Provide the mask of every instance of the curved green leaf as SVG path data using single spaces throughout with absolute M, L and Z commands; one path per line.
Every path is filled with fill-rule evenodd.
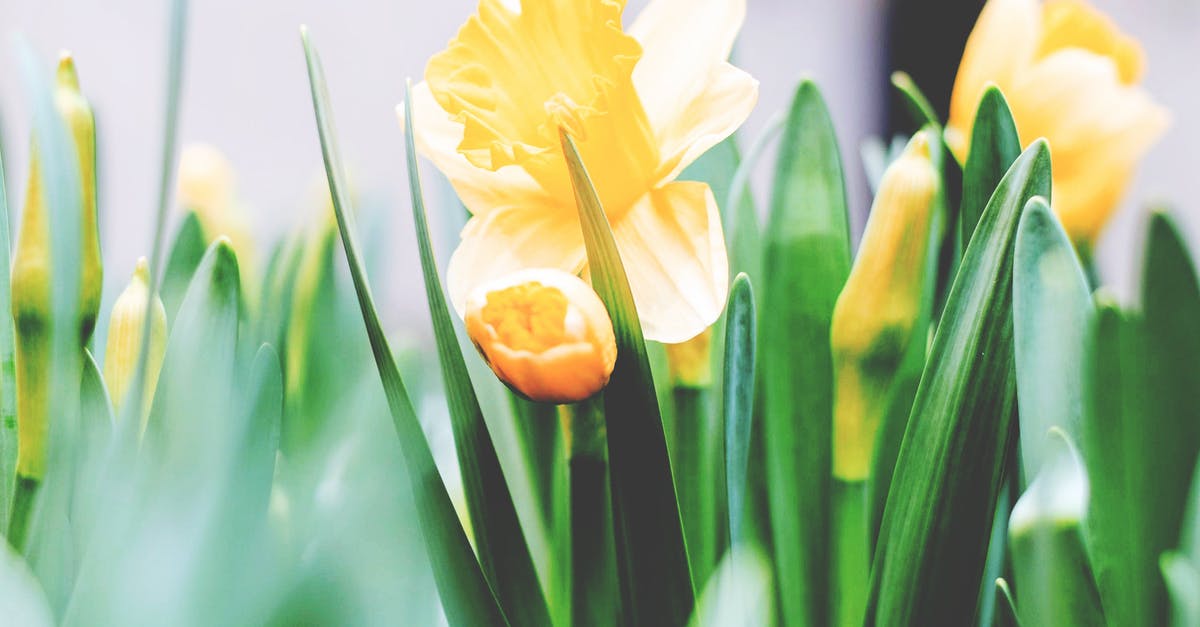
M 756 311 L 751 280 L 743 273 L 735 278 L 731 288 L 726 314 L 723 384 L 725 455 L 725 470 L 729 525 L 729 546 L 733 547 L 744 539 L 742 522 L 745 512 L 755 387 Z
M 432 454 L 398 370 L 380 323 L 350 221 L 350 206 L 344 181 L 345 174 L 332 125 L 328 91 L 319 59 L 306 29 L 302 27 L 301 37 L 305 54 L 314 111 L 329 188 L 345 253 L 369 340 L 407 466 L 418 515 L 434 577 L 447 619 L 452 627 L 469 627 L 479 625 L 507 625 L 508 621 L 482 571 L 436 467 Z
M 982 96 L 971 132 L 970 150 L 963 168 L 963 190 L 959 216 L 959 249 L 965 250 L 990 198 L 1009 167 L 1021 153 L 1021 144 L 1010 110 L 1002 93 L 994 86 L 989 86 Z
M 1016 401 L 1012 336 L 1012 268 L 1017 224 L 1025 207 L 1043 202 L 1034 197 L 1049 197 L 1051 180 L 1049 146 L 1040 140 L 1023 154 L 1005 176 L 984 213 L 977 237 L 968 248 L 950 292 L 912 410 L 912 419 L 904 437 L 887 502 L 872 573 L 866 625 L 967 624 L 975 617 L 993 517 L 1015 423 Z
M 593 286 L 610 314 L 616 338 L 617 361 L 604 397 L 619 582 L 625 619 L 630 624 L 663 625 L 684 625 L 692 609 L 694 594 L 663 427 L 639 319 L 622 262 L 606 216 L 572 139 L 561 131 L 563 148 L 577 201 Z

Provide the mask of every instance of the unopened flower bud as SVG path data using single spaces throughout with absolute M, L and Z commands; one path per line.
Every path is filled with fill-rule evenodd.
M 887 169 L 874 202 L 855 263 L 836 304 L 832 317 L 831 342 L 835 380 L 833 475 L 845 480 L 857 481 L 867 478 L 873 453 L 876 432 L 886 408 L 887 396 L 893 379 L 911 339 L 920 313 L 930 239 L 930 223 L 939 179 L 930 159 L 930 139 L 927 132 L 918 133 L 910 142 L 900 157 Z
M 577 402 L 595 394 L 606 385 L 614 367 L 617 353 L 612 323 L 603 304 L 591 287 L 574 275 L 555 269 L 528 269 L 513 273 L 478 287 L 468 296 L 465 319 L 468 334 L 491 368 L 502 381 L 517 392 L 533 401 L 562 403 Z
M 167 323 L 165 309 L 161 300 L 157 296 L 147 309 L 150 279 L 147 260 L 140 258 L 129 284 L 114 303 L 110 318 L 104 365 L 104 376 L 116 415 L 121 416 L 121 409 L 130 399 L 126 398 L 138 366 L 146 314 L 151 315 L 149 342 L 141 407 L 140 420 L 144 421 L 148 415 L 165 353 L 167 338 Z
M 206 239 L 210 243 L 223 235 L 229 238 L 242 270 L 241 277 L 243 284 L 252 285 L 256 248 L 251 228 L 244 208 L 237 199 L 236 178 L 233 166 L 222 152 L 209 144 L 191 144 L 183 148 L 180 157 L 177 188 L 180 205 L 186 210 L 196 212 Z

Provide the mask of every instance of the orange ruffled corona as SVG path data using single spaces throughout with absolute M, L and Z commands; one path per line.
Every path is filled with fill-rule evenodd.
M 516 272 L 478 287 L 468 296 L 465 319 L 468 335 L 498 377 L 517 392 L 534 401 L 560 403 L 576 402 L 592 396 L 606 385 L 615 363 L 616 347 L 612 325 L 605 308 L 591 287 L 574 275 L 555 269 L 529 269 Z
M 600 196 L 621 253 L 646 338 L 673 344 L 693 338 L 712 324 L 722 311 L 728 290 L 728 263 L 716 202 L 706 183 L 674 182 L 685 167 L 740 126 L 757 102 L 757 81 L 726 61 L 745 15 L 745 0 L 652 0 L 627 31 L 621 29 L 625 0 L 524 0 L 517 9 L 500 0 L 483 0 L 446 50 L 429 59 L 424 82 L 413 88 L 414 131 L 417 148 L 448 177 L 472 215 L 447 271 L 448 291 L 461 316 L 472 288 L 523 268 L 552 267 L 577 275 L 585 270 L 586 258 L 574 195 L 560 146 L 559 128 L 572 134 Z
M 1115 211 L 1138 161 L 1169 125 L 1166 111 L 1154 103 L 1139 85 L 1144 67 L 1144 55 L 1138 42 L 1119 31 L 1111 19 L 1080 0 L 1051 0 L 1040 6 L 1037 0 L 989 0 L 968 40 L 954 86 L 946 139 L 961 161 L 967 157 L 972 126 L 981 95 L 989 83 L 997 84 L 1008 100 L 1023 146 L 1042 136 L 1049 140 L 1053 154 L 1053 208 L 1075 243 L 1090 246 Z

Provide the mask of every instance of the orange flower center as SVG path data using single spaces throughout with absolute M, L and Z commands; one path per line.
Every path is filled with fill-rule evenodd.
M 563 343 L 566 335 L 565 324 L 568 302 L 564 294 L 559 290 L 534 281 L 491 292 L 487 296 L 487 302 L 482 311 L 483 322 L 495 329 L 501 343 L 514 350 L 522 350 L 539 353 Z

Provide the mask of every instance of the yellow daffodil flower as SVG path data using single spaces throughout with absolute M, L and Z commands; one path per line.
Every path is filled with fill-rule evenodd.
M 930 158 L 930 138 L 922 131 L 911 140 L 900 157 L 885 171 L 867 223 L 859 251 L 846 283 L 836 303 L 832 319 L 831 340 L 835 376 L 834 403 L 834 476 L 847 481 L 861 481 L 868 477 L 877 430 L 886 411 L 892 380 L 910 343 L 920 312 L 930 239 L 930 225 L 939 178 Z
M 617 349 L 611 320 L 597 294 L 577 276 L 555 269 L 525 269 L 475 287 L 467 299 L 465 317 L 467 333 L 497 376 L 514 390 L 534 401 L 562 403 L 576 402 L 590 397 L 606 385 L 615 363 Z
M 413 95 L 415 138 L 420 151 L 448 177 L 472 215 L 448 268 L 448 290 L 461 316 L 472 288 L 522 268 L 551 267 L 577 274 L 585 270 L 586 258 L 574 196 L 559 141 L 560 127 L 571 134 L 593 179 L 619 245 L 646 338 L 674 344 L 696 336 L 715 321 L 723 307 L 728 290 L 728 263 L 716 203 L 707 184 L 674 181 L 687 165 L 730 134 L 746 119 L 757 99 L 757 81 L 726 61 L 744 17 L 745 0 L 652 0 L 626 33 L 621 27 L 625 0 L 524 0 L 517 9 L 499 0 L 483 0 L 446 50 L 432 57 Z
M 1140 44 L 1119 30 L 1110 18 L 1080 0 L 1051 0 L 1039 6 L 1037 0 L 988 0 L 968 40 L 952 95 L 947 141 L 961 161 L 969 150 L 970 132 L 981 94 L 989 83 L 995 83 L 1007 97 L 1023 146 L 1042 136 L 1050 142 L 1054 160 L 1053 200 L 1055 209 L 1067 232 L 1078 244 L 1091 245 L 1113 213 L 1133 173 L 1136 163 L 1165 130 L 1169 116 L 1139 86 L 1145 63 Z

